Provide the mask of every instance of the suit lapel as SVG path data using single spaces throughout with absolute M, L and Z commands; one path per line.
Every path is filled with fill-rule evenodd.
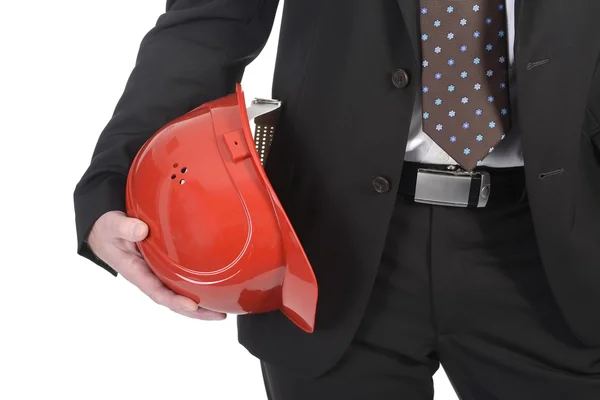
M 419 32 L 419 0 L 397 0 L 405 23 L 406 28 L 411 39 L 411 42 L 413 46 L 415 57 L 420 57 L 420 41 L 418 40 Z

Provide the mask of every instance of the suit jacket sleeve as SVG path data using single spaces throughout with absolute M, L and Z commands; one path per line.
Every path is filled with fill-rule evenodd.
M 86 242 L 87 236 L 96 220 L 105 213 L 112 210 L 125 211 L 125 188 L 128 171 L 135 155 L 148 138 L 167 122 L 206 102 L 226 95 L 235 91 L 235 84 L 241 80 L 245 67 L 257 57 L 267 41 L 271 31 L 279 0 L 167 0 L 166 11 L 158 19 L 155 25 L 142 40 L 134 67 L 112 117 L 100 135 L 94 150 L 90 164 L 74 190 L 75 221 L 77 234 L 77 253 L 101 266 L 116 276 L 116 272 L 94 255 Z

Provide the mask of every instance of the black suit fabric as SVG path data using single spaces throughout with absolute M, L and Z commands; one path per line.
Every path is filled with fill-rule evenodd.
M 277 365 L 262 362 L 266 388 L 270 400 L 326 400 L 331 399 L 366 400 L 432 400 L 435 394 L 433 376 L 441 365 L 451 384 L 461 400 L 509 399 L 514 400 L 592 400 L 600 397 L 600 347 L 592 348 L 581 344 L 569 329 L 561 315 L 546 280 L 540 258 L 526 192 L 520 199 L 478 210 L 416 204 L 401 193 L 395 207 L 378 273 L 366 313 L 348 349 L 338 363 L 325 374 L 315 378 L 298 375 Z

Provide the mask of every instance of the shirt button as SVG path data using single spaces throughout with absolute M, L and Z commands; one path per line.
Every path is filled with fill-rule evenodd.
M 407 72 L 403 69 L 397 69 L 392 75 L 392 81 L 395 87 L 400 88 L 405 88 L 409 83 L 409 77 Z
M 375 191 L 380 194 L 387 193 L 390 189 L 390 183 L 386 178 L 382 177 L 376 177 L 373 181 L 372 183 Z

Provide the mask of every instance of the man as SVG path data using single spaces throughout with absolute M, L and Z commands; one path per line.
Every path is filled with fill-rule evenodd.
M 284 6 L 272 97 L 284 101 L 279 126 L 265 167 L 311 261 L 321 288 L 315 334 L 303 333 L 278 312 L 239 317 L 239 341 L 261 360 L 270 399 L 432 399 L 432 376 L 441 363 L 461 399 L 600 399 L 600 86 L 600 3 L 595 0 L 343 0 L 286 0 Z M 278 0 L 168 0 L 167 11 L 142 41 L 137 64 L 111 120 L 100 137 L 90 166 L 74 192 L 80 253 L 113 273 L 120 273 L 159 303 L 191 318 L 223 319 L 162 287 L 135 251 L 134 243 L 146 236 L 147 226 L 124 216 L 124 190 L 129 164 L 144 141 L 165 123 L 200 104 L 233 92 L 247 65 L 258 55 L 270 34 Z

